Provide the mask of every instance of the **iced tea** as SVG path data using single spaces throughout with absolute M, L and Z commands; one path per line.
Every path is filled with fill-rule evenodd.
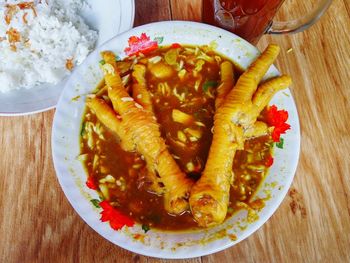
M 234 33 L 254 44 L 256 44 L 260 38 L 266 31 L 271 23 L 274 16 L 282 4 L 284 0 L 203 0 L 203 7 L 202 18 L 203 22 L 218 26 Z

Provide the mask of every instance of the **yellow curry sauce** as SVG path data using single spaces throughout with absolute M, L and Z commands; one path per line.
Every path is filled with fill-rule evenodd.
M 167 48 L 161 48 L 144 57 L 138 58 L 137 62 L 147 65 L 148 69 L 146 73 L 147 86 L 152 98 L 155 115 L 170 151 L 180 168 L 191 178 L 198 179 L 204 168 L 210 147 L 212 136 L 213 117 L 215 109 L 215 90 L 220 80 L 220 63 L 228 59 L 204 47 L 183 46 L 177 49 Z M 89 174 L 98 184 L 101 197 L 107 200 L 120 211 L 147 227 L 168 230 L 180 230 L 198 227 L 190 212 L 177 216 L 169 215 L 163 207 L 163 197 L 147 191 L 147 183 L 144 179 L 146 171 L 145 163 L 142 156 L 122 150 L 119 144 L 119 139 L 98 121 L 95 115 L 88 108 L 83 121 L 81 149 L 83 163 Z M 248 204 L 266 174 L 268 168 L 266 164 L 271 156 L 272 142 L 268 135 L 245 141 L 245 150 L 236 152 L 233 168 L 234 178 L 230 193 L 231 199 L 227 217 L 242 208 L 240 201 Z M 136 58 L 128 58 L 118 63 L 126 88 L 130 89 L 131 84 L 130 69 Z M 160 60 L 171 69 L 171 77 L 164 78 L 157 76 L 152 72 L 154 64 L 158 64 Z M 109 102 L 102 84 L 98 89 L 97 94 Z M 192 122 L 180 121 L 188 116 L 192 118 Z M 241 71 L 235 67 L 236 75 Z

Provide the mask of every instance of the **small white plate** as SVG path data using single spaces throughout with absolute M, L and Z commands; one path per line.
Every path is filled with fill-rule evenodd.
M 135 12 L 135 7 L 134 0 L 97 0 L 92 1 L 88 1 L 90 8 L 82 9 L 82 15 L 84 18 L 86 23 L 93 29 L 99 31 L 98 46 L 118 34 L 130 29 L 133 25 Z M 56 105 L 62 90 L 65 85 L 67 78 L 55 85 L 49 84 L 43 84 L 38 87 L 30 89 L 21 89 L 12 91 L 8 93 L 0 93 L 0 116 L 7 116 L 24 115 L 36 113 L 48 110 L 54 108 Z
M 163 258 L 186 258 L 197 257 L 217 252 L 234 245 L 246 238 L 263 225 L 277 209 L 285 196 L 293 179 L 299 156 L 300 140 L 299 121 L 297 112 L 293 98 L 289 90 L 277 93 L 271 102 L 281 109 L 286 109 L 289 113 L 288 123 L 292 126 L 283 136 L 284 140 L 284 149 L 274 148 L 274 161 L 265 180 L 262 184 L 257 194 L 257 198 L 267 198 L 264 208 L 258 213 L 259 219 L 251 223 L 247 222 L 247 211 L 241 211 L 217 227 L 191 232 L 164 232 L 153 229 L 145 234 L 139 225 L 129 228 L 124 228 L 120 231 L 115 231 L 106 223 L 100 221 L 100 209 L 95 208 L 89 200 L 98 198 L 96 191 L 88 189 L 85 184 L 87 176 L 82 164 L 75 158 L 80 154 L 80 137 L 81 125 L 84 112 L 86 95 L 92 92 L 103 76 L 99 66 L 100 52 L 104 50 L 112 50 L 121 58 L 125 57 L 124 49 L 127 45 L 130 36 L 139 36 L 144 32 L 152 39 L 161 39 L 163 45 L 170 45 L 174 43 L 197 45 L 210 44 L 213 40 L 217 45 L 216 50 L 230 58 L 244 69 L 258 56 L 259 52 L 256 48 L 244 40 L 229 32 L 209 25 L 191 22 L 178 22 L 174 21 L 154 23 L 138 27 L 119 35 L 98 48 L 73 72 L 64 89 L 57 106 L 52 131 L 52 152 L 55 170 L 60 184 L 66 196 L 77 213 L 98 233 L 113 243 L 130 251 L 149 256 Z M 271 77 L 279 75 L 278 71 L 273 65 L 264 77 Z M 135 240 L 135 235 L 144 237 Z

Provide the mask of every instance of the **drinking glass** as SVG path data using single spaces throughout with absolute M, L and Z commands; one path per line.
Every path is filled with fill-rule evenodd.
M 272 21 L 277 12 L 283 5 L 284 0 L 203 0 L 202 20 L 206 23 L 221 27 L 234 33 L 245 39 L 255 45 L 264 33 L 273 34 L 277 34 L 294 33 L 302 31 L 306 29 L 316 22 L 324 13 L 330 5 L 333 0 L 319 0 L 317 4 L 313 4 L 312 10 L 307 11 L 301 16 L 299 18 L 288 21 Z M 295 4 L 299 1 L 294 0 Z

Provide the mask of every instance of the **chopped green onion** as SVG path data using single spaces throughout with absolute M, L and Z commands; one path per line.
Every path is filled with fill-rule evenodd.
M 87 123 L 83 122 L 82 125 L 82 126 L 81 130 L 80 135 L 83 136 L 85 132 L 85 124 Z
M 122 59 L 117 55 L 115 55 L 115 59 L 116 61 L 120 61 Z
M 207 81 L 203 84 L 202 88 L 204 92 L 208 92 L 208 91 L 210 87 L 214 87 L 214 88 L 218 85 L 217 81 Z
M 91 199 L 90 201 L 96 208 L 100 208 L 100 205 L 99 204 L 101 201 L 97 199 Z
M 142 224 L 142 228 L 146 234 L 150 229 L 150 227 L 148 225 Z
M 100 65 L 104 65 L 106 63 L 105 60 L 104 61 L 103 59 L 99 61 L 99 63 Z
M 279 139 L 281 140 L 277 143 L 276 144 L 277 147 L 281 149 L 283 149 L 284 143 L 284 139 L 282 138 Z
M 165 37 L 155 37 L 154 40 L 155 41 L 159 42 L 157 43 L 160 44 L 163 42 L 164 38 Z

